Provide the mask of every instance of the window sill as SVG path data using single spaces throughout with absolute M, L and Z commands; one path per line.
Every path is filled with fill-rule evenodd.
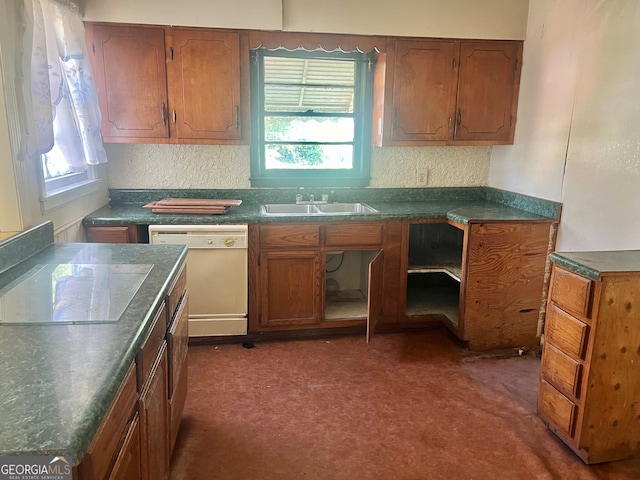
M 41 209 L 43 213 L 59 207 L 85 196 L 99 191 L 101 182 L 101 179 L 92 179 L 79 182 L 52 190 L 45 195 L 40 197 Z

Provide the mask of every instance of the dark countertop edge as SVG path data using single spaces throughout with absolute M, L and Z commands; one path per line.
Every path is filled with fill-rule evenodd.
M 605 257 L 611 255 L 635 254 L 640 262 L 640 250 L 621 250 L 619 251 L 595 251 L 573 252 L 552 252 L 549 259 L 554 263 L 578 274 L 595 281 L 599 280 L 603 274 L 610 273 L 640 273 L 640 267 L 625 268 L 619 265 L 609 265 Z M 585 260 L 570 258 L 571 256 L 584 257 Z M 594 264 L 593 266 L 587 265 L 585 261 L 586 260 Z

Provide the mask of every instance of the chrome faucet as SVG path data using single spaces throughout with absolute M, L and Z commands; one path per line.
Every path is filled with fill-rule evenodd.
M 328 203 L 328 198 L 330 197 L 326 194 L 322 194 L 321 196 L 321 200 L 315 200 L 315 195 L 313 194 L 309 194 L 309 200 L 304 202 L 303 198 L 304 198 L 302 194 L 296 194 L 295 199 L 296 204 L 323 204 Z

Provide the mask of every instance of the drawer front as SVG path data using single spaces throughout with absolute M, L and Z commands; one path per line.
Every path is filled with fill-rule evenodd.
M 294 225 L 281 225 L 273 226 L 269 225 L 260 227 L 260 243 L 263 248 L 288 248 L 311 247 L 318 247 L 320 243 L 319 225 L 304 225 L 296 224 Z
M 169 292 L 167 297 L 167 316 L 168 314 L 167 323 L 169 324 L 174 315 L 180 301 L 186 289 L 187 273 L 186 264 L 184 264 L 181 269 L 179 274 Z
M 545 343 L 541 365 L 541 372 L 542 378 L 554 386 L 561 392 L 568 396 L 578 397 L 580 377 L 582 366 L 579 362 L 566 355 L 549 343 Z
M 540 388 L 538 396 L 538 410 L 542 417 L 556 428 L 572 437 L 574 427 L 576 411 L 576 406 L 568 399 L 552 386 L 543 380 L 540 384 Z
M 593 282 L 586 278 L 566 270 L 554 266 L 554 274 L 550 292 L 551 300 L 564 309 L 570 312 L 587 317 L 590 315 L 591 292 Z
M 346 223 L 339 225 L 327 225 L 325 228 L 325 246 L 330 247 L 339 247 L 343 246 L 347 247 L 356 246 L 372 246 L 374 247 L 382 245 L 383 233 L 383 227 L 381 223 L 371 224 L 352 224 Z
M 151 329 L 148 334 L 136 358 L 137 372 L 137 380 L 138 390 L 141 391 L 161 347 L 165 339 L 166 331 L 166 305 L 163 303 L 162 307 L 155 318 Z
M 565 312 L 552 302 L 546 318 L 545 331 L 545 341 L 555 346 L 560 350 L 576 359 L 583 359 L 584 357 L 588 335 L 588 325 Z

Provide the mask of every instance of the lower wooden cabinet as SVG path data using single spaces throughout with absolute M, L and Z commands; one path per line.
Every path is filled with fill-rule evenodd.
M 462 223 L 430 219 L 417 219 L 404 222 L 401 297 L 404 301 L 401 316 L 414 323 L 440 320 L 472 350 L 480 351 L 535 346 L 539 344 L 538 331 L 545 288 L 545 274 L 555 229 L 552 221 L 539 222 L 527 221 L 477 222 Z
M 640 363 L 638 359 L 640 348 L 640 272 L 617 271 L 600 273 L 597 279 L 587 277 L 554 264 L 552 274 L 544 337 L 538 399 L 538 413 L 552 431 L 586 463 L 605 462 L 640 456 Z
M 137 225 L 117 225 L 113 226 L 85 226 L 85 233 L 86 241 L 92 243 L 138 243 L 139 239 Z
M 368 327 L 367 332 L 372 333 L 374 329 L 373 323 L 380 319 L 382 309 L 383 253 L 385 242 L 385 222 L 342 222 L 306 223 L 251 225 L 249 233 L 250 243 L 250 329 L 255 332 L 352 327 Z

